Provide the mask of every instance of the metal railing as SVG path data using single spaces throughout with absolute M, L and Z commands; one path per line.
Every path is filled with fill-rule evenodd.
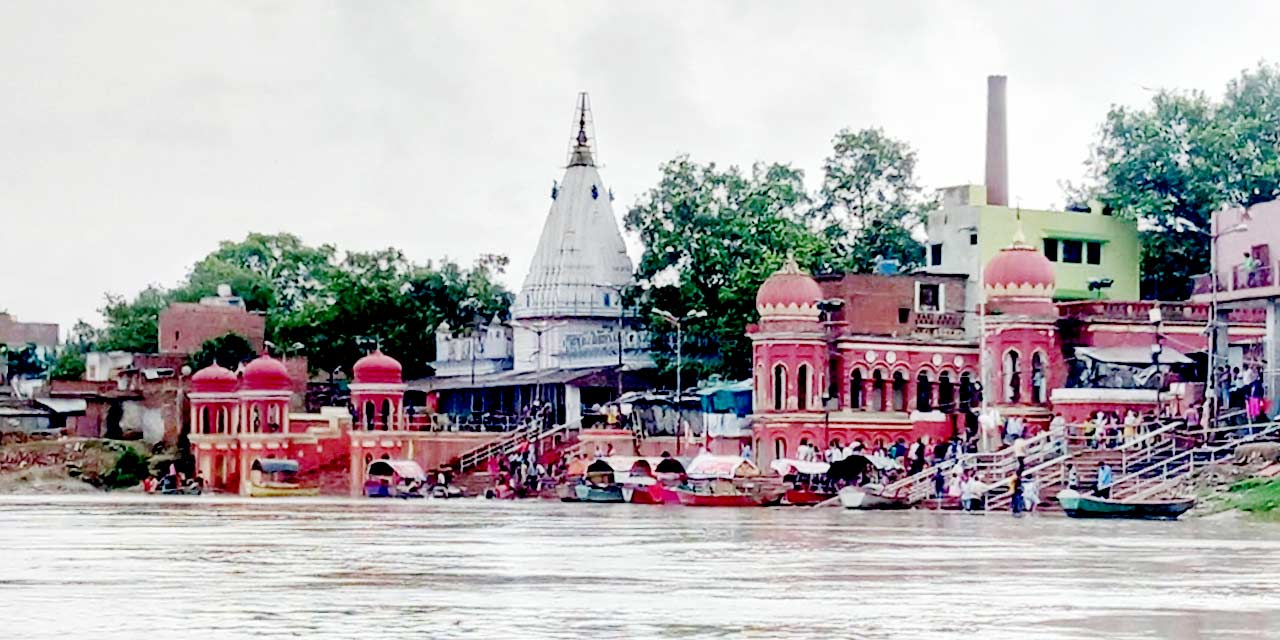
M 507 455 L 513 452 L 523 443 L 539 443 L 558 434 L 568 435 L 580 431 L 582 426 L 582 419 L 573 422 L 547 427 L 537 422 L 531 423 L 519 429 L 505 433 L 502 437 L 469 450 L 458 457 L 458 473 L 479 467 L 493 457 Z
M 1206 433 L 1227 434 L 1226 440 L 1184 450 L 1168 457 L 1159 463 L 1120 477 L 1112 484 L 1112 499 L 1141 499 L 1174 492 L 1198 467 L 1207 466 L 1232 455 L 1239 445 L 1280 433 L 1280 423 L 1275 422 L 1263 424 L 1252 425 L 1253 428 L 1243 430 L 1239 427 L 1223 427 L 1199 430 Z

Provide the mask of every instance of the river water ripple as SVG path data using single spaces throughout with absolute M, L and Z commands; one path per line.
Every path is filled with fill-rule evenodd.
M 1233 520 L 1193 519 L 1177 523 L 1076 521 L 1049 515 L 1022 518 L 919 512 L 874 513 L 827 509 L 710 509 L 470 500 L 420 501 L 161 499 L 146 496 L 0 497 L 0 637 L 34 639 L 354 637 L 491 638 L 1226 638 L 1280 638 L 1280 525 Z

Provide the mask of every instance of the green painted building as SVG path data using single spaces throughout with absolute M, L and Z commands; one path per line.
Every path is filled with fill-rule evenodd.
M 1047 211 L 988 204 L 985 186 L 963 185 L 942 189 L 942 207 L 927 220 L 926 272 L 969 275 L 968 301 L 981 300 L 978 284 L 982 266 L 1001 249 L 1012 243 L 1020 215 L 1025 241 L 1040 250 L 1055 264 L 1056 300 L 1102 299 L 1135 300 L 1139 299 L 1139 245 L 1136 224 L 1105 214 L 1098 205 L 1091 211 Z M 1089 282 L 1094 279 L 1111 279 L 1110 288 L 1090 291 Z

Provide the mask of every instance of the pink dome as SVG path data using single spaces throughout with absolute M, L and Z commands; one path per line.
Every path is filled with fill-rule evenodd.
M 799 316 L 818 318 L 819 314 L 818 303 L 823 297 L 822 290 L 816 281 L 808 274 L 800 270 L 794 259 L 789 257 L 783 267 L 769 277 L 760 287 L 756 296 L 756 307 L 762 317 Z
M 402 366 L 397 360 L 379 351 L 375 351 L 357 361 L 353 367 L 354 382 L 364 384 L 400 384 L 402 380 Z
M 267 355 L 263 355 L 247 364 L 243 371 L 243 389 L 259 391 L 287 391 L 292 390 L 292 381 L 287 369 L 283 363 Z
M 235 373 L 215 363 L 196 372 L 191 379 L 193 393 L 227 393 L 234 392 L 238 385 L 239 381 Z
M 1053 264 L 1041 253 L 1023 242 L 1019 233 L 1012 245 L 1003 249 L 988 262 L 983 272 L 985 290 L 989 296 L 1032 297 L 1052 297 L 1055 289 L 1055 278 Z

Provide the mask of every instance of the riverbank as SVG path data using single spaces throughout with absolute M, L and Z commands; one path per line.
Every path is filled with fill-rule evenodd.
M 140 442 L 85 438 L 23 439 L 7 437 L 0 449 L 0 494 L 83 494 L 126 489 L 137 486 L 148 470 L 149 453 L 145 445 Z

